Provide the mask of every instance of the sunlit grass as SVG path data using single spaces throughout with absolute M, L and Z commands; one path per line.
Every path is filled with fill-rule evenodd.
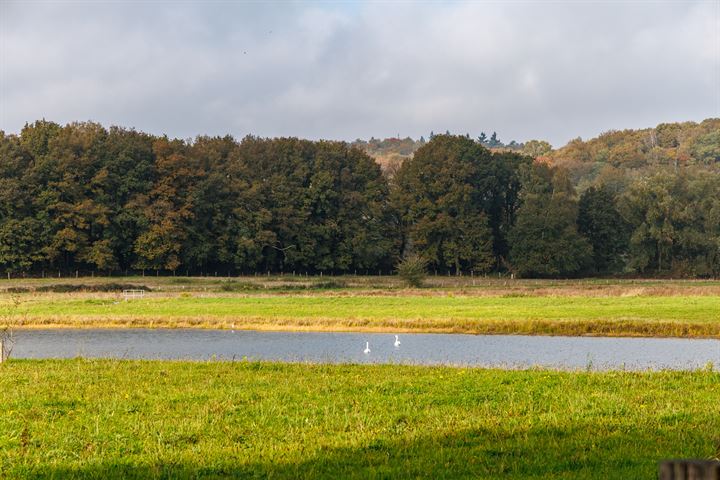
M 416 477 L 527 478 L 654 478 L 659 459 L 681 457 L 706 458 L 716 456 L 720 414 L 713 406 L 720 403 L 719 374 L 707 372 L 605 373 L 463 369 L 439 367 L 166 362 L 156 361 L 15 361 L 0 366 L 0 432 L 0 478 L 145 478 L 228 477 L 279 478 Z
M 0 305 L 25 325 L 88 326 L 227 327 L 235 323 L 236 328 L 344 330 L 380 330 L 483 333 L 574 334 L 685 336 L 720 336 L 720 297 L 712 295 L 684 296 L 611 296 L 595 297 L 573 296 L 471 296 L 449 294 L 437 295 L 328 295 L 324 294 L 207 296 L 199 294 L 153 296 L 129 301 L 120 301 L 115 295 L 25 295 L 19 308 L 10 308 L 10 299 L 0 299 Z

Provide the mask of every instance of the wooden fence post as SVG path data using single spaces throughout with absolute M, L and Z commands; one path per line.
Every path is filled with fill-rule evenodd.
M 660 480 L 720 480 L 720 461 L 712 460 L 677 459 L 664 461 L 659 464 L 658 476 Z

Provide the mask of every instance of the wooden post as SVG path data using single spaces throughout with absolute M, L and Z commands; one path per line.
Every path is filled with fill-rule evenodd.
M 658 475 L 660 480 L 720 480 L 720 461 L 712 460 L 703 460 L 679 459 L 677 460 L 670 460 L 661 462 L 659 466 Z
M 5 354 L 4 341 L 1 337 L 0 340 L 0 363 L 3 363 L 5 359 Z

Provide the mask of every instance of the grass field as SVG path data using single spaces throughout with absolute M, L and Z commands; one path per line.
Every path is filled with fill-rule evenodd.
M 214 363 L 68 360 L 52 361 L 14 360 L 0 366 L 0 432 L 0 478 L 276 478 L 654 478 L 659 460 L 673 457 L 716 458 L 720 439 L 719 374 L 707 371 L 657 373 L 516 371 L 400 366 L 340 366 L 258 363 Z
M 720 374 L 708 370 L 691 372 L 561 372 L 541 370 L 516 371 L 388 365 L 319 365 L 264 363 L 79 360 L 12 360 L 0 366 L 0 479 L 10 478 L 543 478 L 654 478 L 661 459 L 682 457 L 715 458 L 720 454 Z M 686 336 L 720 336 L 720 282 L 704 281 L 625 280 L 525 281 L 434 277 L 428 289 L 405 289 L 395 277 L 198 279 L 133 277 L 122 279 L 76 279 L 13 280 L 0 282 L 0 324 L 28 327 L 181 327 L 385 331 Z M 145 298 L 123 301 L 119 289 L 129 286 L 149 288 Z
M 228 292 L 208 289 L 208 282 L 194 284 L 194 288 L 181 292 L 158 285 L 143 299 L 123 301 L 119 293 L 78 292 L 74 293 L 40 293 L 33 291 L 16 294 L 0 293 L 0 310 L 6 319 L 24 326 L 89 327 L 113 327 L 132 326 L 229 328 L 234 324 L 236 328 L 300 330 L 332 330 L 550 334 L 571 335 L 720 336 L 720 288 L 712 283 L 682 282 L 613 283 L 553 282 L 542 283 L 518 282 L 511 285 L 495 282 L 482 287 L 429 288 L 420 290 L 351 288 L 284 290 L 269 289 Z

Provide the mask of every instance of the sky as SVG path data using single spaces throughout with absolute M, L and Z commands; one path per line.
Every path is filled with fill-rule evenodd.
M 0 130 L 17 134 L 25 123 L 44 118 L 61 123 L 89 120 L 187 139 L 198 135 L 283 136 L 345 140 L 407 136 L 418 138 L 432 131 L 476 135 L 497 131 L 500 141 L 545 139 L 558 148 L 574 137 L 590 138 L 611 129 L 652 127 L 660 123 L 720 117 L 720 0 L 678 1 L 538 1 L 369 2 L 95 1 L 28 1 L 0 0 Z

